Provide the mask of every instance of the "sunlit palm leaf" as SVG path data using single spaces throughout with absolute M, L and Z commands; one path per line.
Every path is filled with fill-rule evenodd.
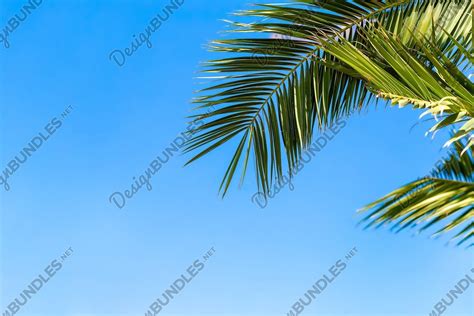
M 447 126 L 460 126 L 452 138 L 447 144 L 448 145 L 460 139 L 470 137 L 474 129 L 474 86 L 463 73 L 459 70 L 451 59 L 457 59 L 465 54 L 461 51 L 449 58 L 428 39 L 419 40 L 412 38 L 423 53 L 423 58 L 412 53 L 401 42 L 399 38 L 389 34 L 381 27 L 370 26 L 365 32 L 370 46 L 366 52 L 346 40 L 330 41 L 325 41 L 324 46 L 326 51 L 330 53 L 358 72 L 364 79 L 371 90 L 379 96 L 401 106 L 411 104 L 416 108 L 427 109 L 423 115 L 429 114 L 441 120 L 429 131 L 433 132 Z M 472 68 L 469 58 L 465 58 L 466 63 Z M 371 55 L 377 55 L 376 59 Z M 470 146 L 468 142 L 466 149 Z
M 253 10 L 238 12 L 240 16 L 262 17 L 267 20 L 255 23 L 232 23 L 235 28 L 232 32 L 247 33 L 268 33 L 288 36 L 288 40 L 269 38 L 244 38 L 216 41 L 210 46 L 214 51 L 228 53 L 228 58 L 210 61 L 205 72 L 214 73 L 219 81 L 202 91 L 203 96 L 196 99 L 199 109 L 216 108 L 208 114 L 198 114 L 197 118 L 206 119 L 207 123 L 201 127 L 188 143 L 187 152 L 204 147 L 190 162 L 202 156 L 236 137 L 240 137 L 236 151 L 222 181 L 221 190 L 225 194 L 238 167 L 242 161 L 244 175 L 251 154 L 253 154 L 259 190 L 267 193 L 274 178 L 278 181 L 282 179 L 284 163 L 290 171 L 299 160 L 301 153 L 311 140 L 315 131 L 327 128 L 337 119 L 367 105 L 372 95 L 367 88 L 366 78 L 342 61 L 337 54 L 327 52 L 324 44 L 329 41 L 338 42 L 343 39 L 349 42 L 356 49 L 364 51 L 369 43 L 369 38 L 361 30 L 376 22 L 392 34 L 399 37 L 407 49 L 415 48 L 417 41 L 411 34 L 418 34 L 423 38 L 428 34 L 434 35 L 434 39 L 443 51 L 449 52 L 452 48 L 447 43 L 450 36 L 457 41 L 464 38 L 470 29 L 466 25 L 468 6 L 453 7 L 450 1 L 307 1 L 299 0 L 290 5 L 262 5 Z M 446 32 L 435 32 L 440 24 Z
M 451 231 L 457 231 L 451 239 L 458 240 L 458 245 L 469 242 L 474 234 L 474 152 L 470 150 L 461 156 L 461 152 L 466 145 L 461 143 L 456 143 L 455 148 L 444 160 L 443 164 L 439 166 L 427 177 L 412 182 L 396 190 L 365 207 L 360 211 L 369 214 L 361 221 L 366 223 L 367 227 L 378 227 L 382 225 L 391 225 L 393 230 L 399 231 L 409 228 L 418 227 L 420 232 L 430 228 L 435 228 L 433 235 L 437 235 Z

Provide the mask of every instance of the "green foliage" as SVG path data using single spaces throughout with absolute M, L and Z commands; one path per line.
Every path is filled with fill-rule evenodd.
M 432 227 L 437 227 L 433 236 L 453 230 L 458 230 L 451 240 L 458 240 L 458 245 L 468 242 L 474 233 L 474 224 L 472 219 L 474 215 L 474 153 L 471 148 L 461 156 L 463 149 L 467 145 L 457 141 L 454 150 L 444 159 L 444 163 L 440 166 L 436 167 L 430 175 L 407 184 L 365 207 L 359 211 L 367 214 L 361 221 L 366 223 L 366 227 L 377 227 L 387 224 L 392 225 L 392 229 L 398 231 L 408 228 L 418 226 L 420 232 Z
M 250 160 L 254 164 L 258 190 L 267 195 L 274 181 L 282 181 L 285 170 L 292 170 L 301 159 L 301 154 L 311 143 L 316 134 L 322 132 L 337 120 L 369 106 L 375 98 L 401 106 L 412 105 L 438 120 L 429 132 L 448 127 L 456 131 L 446 145 L 465 144 L 461 152 L 469 156 L 474 142 L 472 135 L 474 127 L 474 86 L 465 74 L 472 71 L 472 14 L 469 2 L 413 0 L 371 1 L 353 0 L 333 1 L 296 0 L 287 4 L 256 5 L 253 9 L 235 13 L 241 20 L 260 18 L 258 22 L 229 22 L 234 38 L 212 42 L 209 49 L 226 57 L 206 62 L 203 70 L 210 83 L 195 100 L 197 114 L 192 117 L 205 120 L 187 144 L 185 152 L 198 151 L 188 163 L 192 162 L 226 143 L 235 144 L 236 148 L 220 186 L 221 193 L 225 195 L 237 171 L 241 170 L 243 180 Z M 416 181 L 397 194 L 414 190 L 426 191 L 425 198 L 431 200 L 446 191 L 456 195 L 456 200 L 437 200 L 437 207 L 444 205 L 468 207 L 472 200 L 471 183 L 454 184 L 452 180 L 441 177 Z M 380 207 L 378 215 L 402 214 Z M 451 173 L 473 169 L 453 165 Z M 461 220 L 461 224 L 473 216 L 472 209 Z M 460 157 L 457 161 L 459 165 L 473 162 Z M 415 219 L 424 218 L 417 210 Z M 386 223 L 391 217 L 383 217 Z

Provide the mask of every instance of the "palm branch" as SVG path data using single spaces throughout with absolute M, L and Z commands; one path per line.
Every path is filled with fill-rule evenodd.
M 391 34 L 400 38 L 407 49 L 415 48 L 417 40 L 412 34 L 430 35 L 435 34 L 435 40 L 443 51 L 449 50 L 448 39 L 461 40 L 471 31 L 467 26 L 468 6 L 453 7 L 450 1 L 321 1 L 297 0 L 290 4 L 258 5 L 256 9 L 236 13 L 241 17 L 261 17 L 263 21 L 251 23 L 230 22 L 233 27 L 232 33 L 257 35 L 264 33 L 278 34 L 286 38 L 245 37 L 216 41 L 211 44 L 211 50 L 229 55 L 230 57 L 208 61 L 203 72 L 214 74 L 211 85 L 200 91 L 201 95 L 195 99 L 198 113 L 192 117 L 207 122 L 196 130 L 186 148 L 186 152 L 202 149 L 188 163 L 201 157 L 231 140 L 235 141 L 236 149 L 223 178 L 220 189 L 224 196 L 240 164 L 243 178 L 252 154 L 255 167 L 258 190 L 267 193 L 273 181 L 282 181 L 284 165 L 290 172 L 299 161 L 301 153 L 311 143 L 314 133 L 324 130 L 338 119 L 368 105 L 375 95 L 361 74 L 343 61 L 333 52 L 329 53 L 325 45 L 329 42 L 345 41 L 364 52 L 369 41 L 364 30 L 375 21 Z M 434 32 L 440 25 L 446 32 Z
M 367 214 L 361 222 L 366 223 L 366 227 L 378 227 L 382 225 L 391 225 L 393 230 L 398 232 L 408 228 L 419 227 L 420 232 L 436 226 L 433 236 L 452 231 L 456 231 L 451 240 L 458 240 L 457 245 L 467 243 L 474 236 L 474 154 L 472 147 L 462 155 L 466 144 L 459 141 L 454 144 L 454 148 L 439 166 L 438 166 L 427 176 L 407 184 L 365 207 L 359 211 Z
M 428 228 L 453 214 L 459 216 L 440 229 L 438 233 L 446 232 L 468 222 L 472 216 L 472 177 L 458 179 L 472 169 L 472 133 L 474 129 L 474 86 L 465 74 L 472 69 L 472 12 L 468 1 L 421 1 L 411 0 L 389 1 L 321 1 L 297 0 L 289 4 L 258 5 L 255 9 L 238 12 L 240 18 L 258 17 L 264 19 L 253 23 L 231 22 L 232 34 L 241 34 L 237 38 L 215 41 L 210 46 L 213 51 L 227 54 L 226 58 L 212 60 L 205 64 L 204 72 L 210 74 L 211 84 L 202 90 L 195 101 L 198 113 L 191 117 L 206 121 L 194 133 L 186 148 L 186 152 L 200 150 L 188 163 L 192 162 L 230 141 L 235 143 L 236 149 L 221 183 L 220 190 L 225 195 L 238 168 L 241 167 L 243 180 L 251 155 L 254 163 L 258 189 L 266 195 L 274 181 L 282 181 L 284 168 L 290 173 L 299 162 L 302 153 L 311 143 L 314 134 L 323 131 L 339 119 L 369 106 L 374 99 L 404 106 L 409 104 L 434 117 L 438 122 L 431 128 L 430 133 L 449 126 L 455 133 L 446 145 L 465 146 L 458 154 L 447 161 L 444 169 L 435 176 L 414 181 L 364 209 L 372 211 L 367 218 L 370 226 L 401 220 L 397 226 L 404 228 L 431 219 L 422 229 Z M 472 236 L 472 222 L 456 235 L 463 243 Z M 406 197 L 417 191 L 416 197 L 405 207 Z M 261 35 L 266 33 L 277 35 L 268 38 Z

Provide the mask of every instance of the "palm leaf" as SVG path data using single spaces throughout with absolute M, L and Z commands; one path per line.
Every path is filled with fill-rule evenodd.
M 371 90 L 377 93 L 379 97 L 390 100 L 394 104 L 398 104 L 402 107 L 410 103 L 417 108 L 427 109 L 423 115 L 430 114 L 442 120 L 431 128 L 430 133 L 442 128 L 461 125 L 446 146 L 458 140 L 471 137 L 474 127 L 474 86 L 462 72 L 454 64 L 465 52 L 460 50 L 449 58 L 428 39 L 418 40 L 414 35 L 412 39 L 423 53 L 422 57 L 413 53 L 403 44 L 401 39 L 390 34 L 381 27 L 372 26 L 365 31 L 369 46 L 366 52 L 346 40 L 330 41 L 324 41 L 325 50 L 333 55 L 358 72 L 364 79 Z M 468 142 L 464 150 L 471 146 L 472 142 Z M 466 58 L 466 62 L 472 68 L 470 61 Z M 375 53 L 378 59 L 372 58 Z
M 470 241 L 474 233 L 474 227 L 473 223 L 474 213 L 474 154 L 472 150 L 463 155 L 461 153 L 466 144 L 458 142 L 454 144 L 455 149 L 446 157 L 441 165 L 436 167 L 430 175 L 407 184 L 392 192 L 380 199 L 368 205 L 359 211 L 368 214 L 360 221 L 366 223 L 366 227 L 378 227 L 382 225 L 391 225 L 393 230 L 398 232 L 410 228 L 418 227 L 419 232 L 435 227 L 434 236 L 452 231 L 457 231 L 451 240 L 458 240 L 457 244 L 460 245 Z
M 202 90 L 195 102 L 201 112 L 211 107 L 216 109 L 209 113 L 197 114 L 196 118 L 207 120 L 187 144 L 186 152 L 205 147 L 189 161 L 193 161 L 237 137 L 236 151 L 228 167 L 221 184 L 222 194 L 226 193 L 239 165 L 243 163 L 243 176 L 246 170 L 249 157 L 253 155 L 258 188 L 267 194 L 274 179 L 281 182 L 285 163 L 290 172 L 299 161 L 302 152 L 311 142 L 314 132 L 323 130 L 340 118 L 367 105 L 372 97 L 365 77 L 334 52 L 327 52 L 326 43 L 346 41 L 357 50 L 364 52 L 368 47 L 369 39 L 363 30 L 376 21 L 390 34 L 402 39 L 402 43 L 408 50 L 418 44 L 411 34 L 434 34 L 434 39 L 445 52 L 453 48 L 446 43 L 450 38 L 461 41 L 469 31 L 465 25 L 467 5 L 446 18 L 453 8 L 449 1 L 320 1 L 298 0 L 291 4 L 260 5 L 255 9 L 238 12 L 240 17 L 263 17 L 263 21 L 253 23 L 231 22 L 233 33 L 246 34 L 278 34 L 281 38 L 246 37 L 212 42 L 211 49 L 216 52 L 225 53 L 230 57 L 210 61 L 205 66 L 204 72 L 216 74 L 214 84 Z M 446 32 L 433 32 L 440 24 Z

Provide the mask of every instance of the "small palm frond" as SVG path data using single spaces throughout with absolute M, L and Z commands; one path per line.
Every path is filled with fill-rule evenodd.
M 208 113 L 200 113 L 192 117 L 205 120 L 205 124 L 198 128 L 187 145 L 186 152 L 202 149 L 188 163 L 192 162 L 228 142 L 236 140 L 236 149 L 221 183 L 220 190 L 225 195 L 239 165 L 245 174 L 251 154 L 254 160 L 258 189 L 266 194 L 274 181 L 282 181 L 285 167 L 290 171 L 299 162 L 301 154 L 311 142 L 315 131 L 324 130 L 337 120 L 367 105 L 373 96 L 366 78 L 334 52 L 327 52 L 325 42 L 339 43 L 345 41 L 364 53 L 370 44 L 365 29 L 370 25 L 376 23 L 398 38 L 408 50 L 418 44 L 411 34 L 431 35 L 442 50 L 448 52 L 453 50 L 447 43 L 450 38 L 461 41 L 469 32 L 466 25 L 467 5 L 456 7 L 449 1 L 417 1 L 409 0 L 387 1 L 335 0 L 329 1 L 297 0 L 290 4 L 259 5 L 256 9 L 237 12 L 237 16 L 265 18 L 260 22 L 253 23 L 231 22 L 235 34 L 278 34 L 270 38 L 258 36 L 215 41 L 211 45 L 212 51 L 229 54 L 227 58 L 208 61 L 203 71 L 214 75 L 212 85 L 200 91 L 201 96 L 195 99 L 198 111 L 205 112 L 210 108 L 215 109 Z M 446 32 L 435 32 L 440 24 Z
M 435 228 L 434 236 L 452 231 L 456 231 L 451 240 L 458 240 L 458 246 L 467 242 L 474 236 L 474 154 L 472 150 L 460 156 L 465 144 L 455 143 L 455 149 L 445 158 L 443 163 L 439 166 L 427 177 L 422 178 L 403 186 L 380 199 L 368 205 L 359 211 L 369 214 L 361 220 L 366 223 L 366 227 L 379 227 L 383 225 L 391 225 L 393 230 L 398 232 L 408 228 L 419 227 L 419 233 L 429 228 Z

